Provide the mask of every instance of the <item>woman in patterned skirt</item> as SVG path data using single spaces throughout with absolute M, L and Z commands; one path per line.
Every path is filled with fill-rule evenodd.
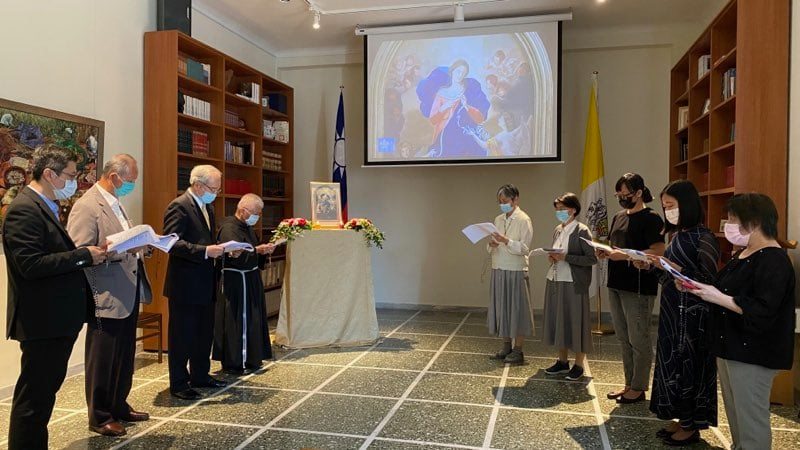
M 701 430 L 717 425 L 717 392 L 715 359 L 711 353 L 706 333 L 710 306 L 698 297 L 678 290 L 671 276 L 666 273 L 657 258 L 650 258 L 654 267 L 662 270 L 660 279 L 662 286 L 656 356 L 650 410 L 661 419 L 671 421 L 656 434 L 668 445 L 683 446 L 698 442 Z M 660 194 L 666 220 L 665 229 L 669 242 L 664 257 L 673 268 L 690 278 L 703 283 L 714 283 L 719 255 L 719 245 L 713 233 L 703 226 L 704 214 L 700 196 L 692 182 L 679 180 L 669 184 Z

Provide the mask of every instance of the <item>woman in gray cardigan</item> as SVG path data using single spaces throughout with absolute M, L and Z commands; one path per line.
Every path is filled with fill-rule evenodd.
M 561 251 L 548 254 L 551 266 L 548 272 L 545 291 L 543 340 L 545 344 L 558 347 L 559 357 L 555 364 L 544 371 L 550 375 L 567 373 L 566 379 L 574 381 L 582 379 L 584 372 L 583 365 L 586 354 L 591 348 L 590 316 L 589 307 L 589 289 L 592 278 L 592 266 L 597 263 L 594 249 L 580 238 L 592 239 L 590 229 L 576 219 L 581 210 L 580 200 L 574 193 L 566 193 L 554 201 L 557 219 L 560 223 L 555 229 L 552 247 Z M 569 349 L 576 353 L 574 365 L 570 368 L 568 358 Z

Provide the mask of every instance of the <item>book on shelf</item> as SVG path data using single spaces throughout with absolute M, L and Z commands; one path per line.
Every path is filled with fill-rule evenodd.
M 177 191 L 185 191 L 190 185 L 190 179 L 191 167 L 179 166 L 177 172 Z
M 193 154 L 201 156 L 209 156 L 209 142 L 207 133 L 195 130 L 191 130 L 183 128 L 179 128 L 178 133 L 178 151 L 182 153 Z
M 241 164 L 253 164 L 255 159 L 254 156 L 254 150 L 255 146 L 253 142 L 239 142 L 233 143 L 229 141 L 225 141 L 224 150 L 224 156 L 226 161 Z
M 707 114 L 710 110 L 711 100 L 708 98 L 707 98 L 704 103 L 702 111 L 701 116 Z
M 678 118 L 677 116 L 678 123 L 677 127 L 679 131 L 687 127 L 689 122 L 689 106 L 682 106 L 678 108 Z
M 722 93 L 722 97 L 723 101 L 727 100 L 735 95 L 736 89 L 736 68 L 730 68 L 723 74 Z
M 238 116 L 237 112 L 226 110 L 225 113 L 225 124 L 232 127 L 242 129 L 246 128 L 246 122 Z
M 211 107 L 209 102 L 190 96 L 179 91 L 179 96 L 182 96 L 184 101 L 181 109 L 180 101 L 178 107 L 178 112 L 200 119 L 210 121 L 211 119 Z
M 703 78 L 711 69 L 711 55 L 703 55 L 698 58 L 698 80 Z
M 679 152 L 679 162 L 687 161 L 688 157 L 688 140 L 686 139 L 681 139 L 678 146 Z
M 273 110 L 284 114 L 288 114 L 288 100 L 285 94 L 278 93 L 267 93 L 268 103 L 268 107 Z
M 263 168 L 270 170 L 281 171 L 283 170 L 282 165 L 282 155 L 274 152 L 262 151 L 262 164 Z
M 236 95 L 257 104 L 261 104 L 261 87 L 259 84 L 250 82 L 240 82 L 239 85 L 238 91 Z
M 278 141 L 282 143 L 289 143 L 289 121 L 274 121 L 273 124 L 275 135 L 274 140 Z
M 730 142 L 735 142 L 735 123 L 733 123 L 731 124 L 730 137 Z
M 184 55 L 179 55 L 178 60 L 178 69 L 179 73 L 203 84 L 210 84 L 211 80 L 210 78 L 211 70 L 210 64 L 203 63 Z
M 264 196 L 271 197 L 286 197 L 285 181 L 285 177 L 280 175 L 276 175 L 264 174 L 262 178 L 262 189 Z

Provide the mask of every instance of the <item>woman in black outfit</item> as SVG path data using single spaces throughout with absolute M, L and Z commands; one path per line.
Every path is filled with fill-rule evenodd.
M 720 382 L 733 442 L 733 449 L 767 449 L 771 447 L 769 397 L 773 379 L 778 370 L 790 369 L 792 365 L 794 340 L 795 275 L 790 259 L 777 240 L 778 211 L 771 199 L 764 194 L 737 194 L 728 201 L 727 208 L 729 221 L 725 226 L 725 236 L 734 246 L 743 247 L 720 272 L 714 286 L 699 283 L 695 286 L 680 284 L 680 288 L 688 291 L 713 304 L 710 324 L 711 350 L 716 355 Z

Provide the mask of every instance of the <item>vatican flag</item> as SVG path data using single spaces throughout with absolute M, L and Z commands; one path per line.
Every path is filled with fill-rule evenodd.
M 591 87 L 584 151 L 581 202 L 582 206 L 581 221 L 589 227 L 595 240 L 605 241 L 608 237 L 609 232 L 608 213 L 605 187 L 602 145 L 597 106 L 597 98 L 596 93 L 597 83 L 596 76 Z M 601 281 L 598 272 L 605 273 L 605 269 L 598 271 L 596 265 L 593 270 L 593 277 L 589 293 L 590 297 L 598 296 Z

